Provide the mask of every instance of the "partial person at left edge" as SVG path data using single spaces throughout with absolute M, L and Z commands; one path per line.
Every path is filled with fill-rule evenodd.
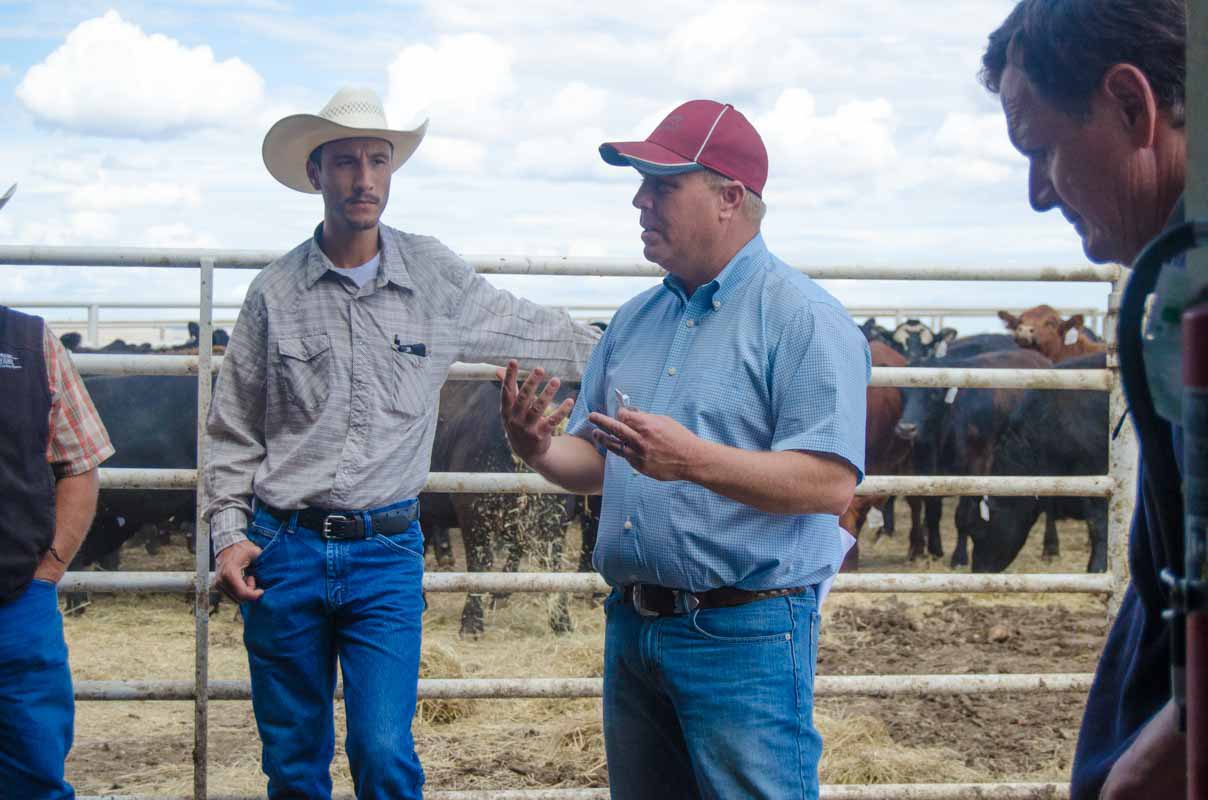
M 96 507 L 99 487 L 98 466 L 115 451 L 77 371 L 61 344 L 43 320 L 0 305 L 0 397 L 4 397 L 5 413 L 0 416 L 0 785 L 5 796 L 46 800 L 70 800 L 76 794 L 65 778 L 65 761 L 73 739 L 74 698 L 56 586 L 89 530 Z

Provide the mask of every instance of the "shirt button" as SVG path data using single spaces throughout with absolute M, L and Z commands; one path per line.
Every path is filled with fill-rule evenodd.
M 623 526 L 625 530 L 630 530 L 633 528 L 633 524 L 630 520 L 626 520 Z
M 690 319 L 689 318 L 686 322 L 686 327 L 690 328 L 694 327 L 694 320 Z
M 712 300 L 712 306 L 715 311 L 720 309 L 722 304 L 720 300 Z
M 667 370 L 667 374 L 670 376 L 675 376 L 677 372 L 676 368 L 674 367 L 669 367 Z

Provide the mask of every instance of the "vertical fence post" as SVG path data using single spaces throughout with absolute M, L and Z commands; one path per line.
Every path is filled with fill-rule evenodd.
M 195 612 L 194 800 L 207 800 L 208 743 L 208 648 L 210 545 L 209 523 L 204 514 L 205 496 L 203 475 L 205 462 L 205 426 L 211 401 L 212 383 L 212 323 L 214 258 L 205 258 L 200 261 L 200 303 L 199 314 L 197 432 L 197 469 L 195 547 L 196 568 L 194 584 Z
M 1129 570 L 1127 557 L 1129 532 L 1136 495 L 1138 468 L 1138 449 L 1134 431 L 1131 421 L 1124 421 L 1115 440 L 1110 438 L 1118 423 L 1128 413 L 1119 372 L 1117 326 L 1120 302 L 1131 271 L 1122 266 L 1108 299 L 1108 311 L 1103 320 L 1104 338 L 1107 344 L 1106 366 L 1113 373 L 1109 399 L 1109 474 L 1115 483 L 1109 500 L 1107 562 L 1112 581 L 1112 590 L 1108 605 L 1109 619 L 1113 619 L 1122 601 L 1129 579 Z
M 88 319 L 87 324 L 88 342 L 90 347 L 96 348 L 100 346 L 99 337 L 99 304 L 90 304 L 88 307 Z

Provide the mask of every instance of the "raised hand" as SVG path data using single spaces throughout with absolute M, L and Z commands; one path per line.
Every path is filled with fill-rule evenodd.
M 560 387 L 560 379 L 553 377 L 540 389 L 546 373 L 540 368 L 534 369 L 518 388 L 516 379 L 519 368 L 517 360 L 509 360 L 506 369 L 497 369 L 497 376 L 502 383 L 501 394 L 501 416 L 509 442 L 514 453 L 526 462 L 539 457 L 548 451 L 555 430 L 570 413 L 574 405 L 574 398 L 567 398 L 550 414 L 545 413 Z

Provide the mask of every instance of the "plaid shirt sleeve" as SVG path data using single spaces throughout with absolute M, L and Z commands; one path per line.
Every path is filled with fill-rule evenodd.
M 115 452 L 108 435 L 76 368 L 60 342 L 48 325 L 44 325 L 44 355 L 51 397 L 50 432 L 47 457 L 58 479 L 85 473 L 95 468 Z

